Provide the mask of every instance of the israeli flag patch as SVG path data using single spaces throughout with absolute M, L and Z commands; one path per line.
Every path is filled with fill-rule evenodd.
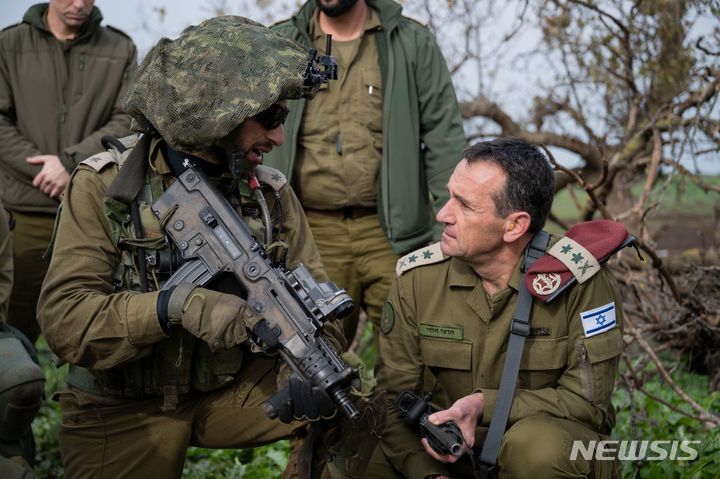
M 616 326 L 616 316 L 615 303 L 611 301 L 610 303 L 588 311 L 581 312 L 580 314 L 586 338 L 608 331 Z

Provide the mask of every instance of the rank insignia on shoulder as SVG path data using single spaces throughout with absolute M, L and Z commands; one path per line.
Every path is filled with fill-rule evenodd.
M 585 334 L 585 337 L 590 337 L 607 331 L 617 326 L 615 305 L 614 301 L 607 304 L 587 311 L 580 312 L 581 318 Z
M 427 265 L 441 262 L 449 258 L 442 253 L 439 242 L 414 251 L 400 258 L 396 265 L 396 272 L 397 276 L 401 276 L 404 273 L 418 266 Z
M 545 302 L 550 302 L 572 284 L 585 282 L 600 270 L 600 265 L 621 249 L 634 243 L 635 239 L 621 223 L 609 220 L 594 220 L 575 225 L 539 259 L 533 265 L 525 275 L 526 285 L 531 294 Z
M 255 169 L 255 173 L 259 181 L 265 183 L 269 184 L 274 190 L 278 190 L 287 183 L 287 179 L 283 173 L 276 169 L 268 166 L 262 165 L 258 165 Z
M 106 166 L 110 164 L 118 164 L 119 160 L 114 153 L 108 151 L 102 152 L 83 160 L 79 163 L 90 167 L 99 173 Z

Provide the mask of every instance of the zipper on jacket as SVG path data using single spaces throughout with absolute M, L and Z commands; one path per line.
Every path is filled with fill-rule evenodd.
M 82 72 L 84 69 L 86 57 L 86 55 L 81 53 L 80 58 L 79 70 Z
M 71 88 L 74 77 L 71 66 L 71 63 L 73 55 L 72 48 L 64 48 L 57 42 L 62 52 L 62 62 L 61 66 L 63 70 L 63 80 L 60 87 L 62 100 L 61 109 L 59 131 L 59 148 L 61 152 L 68 143 L 69 132 L 67 123 L 68 111 L 68 103 L 71 99 L 72 90 Z
M 580 362 L 579 363 L 582 389 L 583 395 L 587 401 L 595 401 L 595 392 L 593 384 L 593 377 L 592 366 L 589 361 L 587 346 L 583 340 L 579 340 L 577 345 Z
M 390 168 L 389 164 L 390 160 L 390 153 L 388 150 L 389 141 L 384 141 L 387 137 L 389 119 L 388 111 L 389 107 L 386 108 L 385 99 L 392 99 L 392 86 L 394 79 L 394 53 L 391 47 L 390 32 L 383 30 L 382 34 L 385 38 L 385 47 L 387 51 L 387 85 L 383 85 L 385 92 L 383 96 L 383 154 L 386 160 L 380 164 L 384 166 L 385 171 L 383 184 L 380 186 L 386 191 L 384 196 L 381 189 L 381 197 L 384 197 L 383 206 L 384 219 L 387 233 L 387 238 L 392 242 L 393 239 L 389 200 L 390 198 L 390 180 L 389 176 Z

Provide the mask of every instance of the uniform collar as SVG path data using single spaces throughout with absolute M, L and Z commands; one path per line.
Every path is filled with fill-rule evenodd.
M 524 255 L 519 258 L 511 276 L 508 282 L 508 286 L 512 288 L 517 291 L 519 287 L 521 276 L 522 278 L 521 265 L 522 260 L 524 257 Z
M 448 277 L 448 282 L 449 286 L 474 287 L 480 282 L 480 278 L 470 265 L 470 264 L 460 259 L 453 257 L 450 261 L 450 265 Z
M 470 287 L 475 287 L 481 280 L 469 263 L 457 258 L 451 258 L 448 279 L 449 286 Z M 508 282 L 508 286 L 517 291 L 522 273 L 520 269 L 521 257 L 518 261 Z

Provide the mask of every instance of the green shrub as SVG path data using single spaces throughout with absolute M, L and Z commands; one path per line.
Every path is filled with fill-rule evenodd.
M 664 402 L 681 411 L 693 413 L 689 405 L 669 387 L 659 374 L 653 374 L 652 366 L 647 366 L 646 371 L 652 379 L 642 386 L 650 395 L 634 390 L 630 393 L 627 387 L 616 388 L 613 402 L 617 409 L 617 422 L 612 435 L 617 440 L 701 441 L 693 445 L 698 451 L 698 458 L 692 461 L 654 461 L 648 460 L 636 462 L 623 461 L 623 477 L 656 478 L 663 479 L 681 477 L 696 479 L 720 477 L 720 428 L 708 428 L 699 421 L 665 406 Z M 720 391 L 708 394 L 708 376 L 690 373 L 678 368 L 672 376 L 675 382 L 704 408 L 717 414 L 720 409 Z M 625 370 L 621 366 L 621 374 Z

